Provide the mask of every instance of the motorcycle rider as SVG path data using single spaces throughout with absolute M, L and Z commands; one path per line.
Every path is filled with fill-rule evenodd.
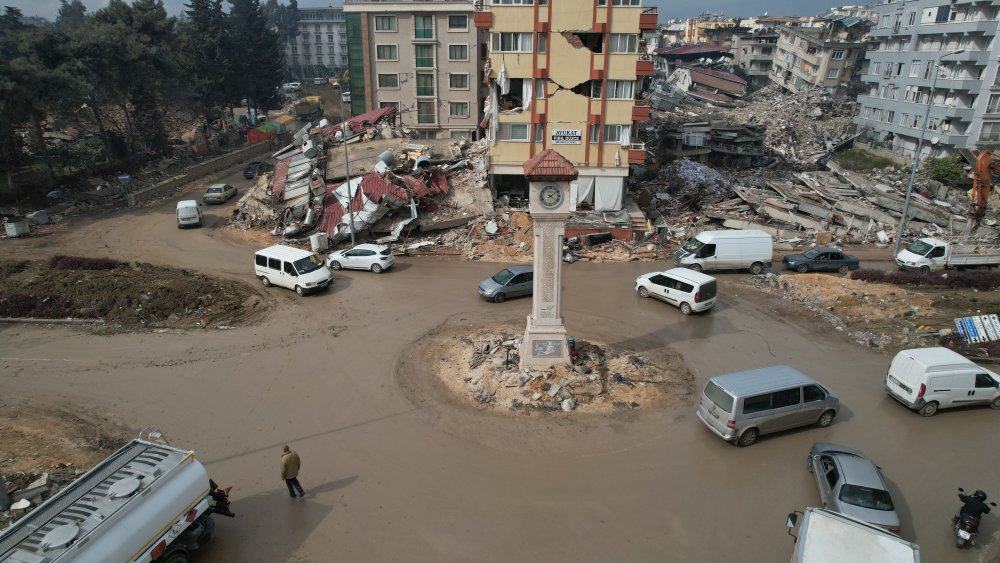
M 976 519 L 977 522 L 981 520 L 982 515 L 989 513 L 992 509 L 986 504 L 987 494 L 981 490 L 977 490 L 971 495 L 965 495 L 961 493 L 958 494 L 959 499 L 964 503 L 954 520 L 957 524 L 960 515 L 966 515 Z

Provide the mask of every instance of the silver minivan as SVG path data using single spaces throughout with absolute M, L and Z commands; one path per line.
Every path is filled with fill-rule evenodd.
M 754 444 L 760 435 L 813 424 L 822 427 L 829 426 L 840 409 L 839 400 L 830 390 L 801 372 L 787 365 L 778 365 L 722 375 L 710 378 L 704 389 L 697 414 L 700 420 L 714 432 L 727 441 L 743 447 Z

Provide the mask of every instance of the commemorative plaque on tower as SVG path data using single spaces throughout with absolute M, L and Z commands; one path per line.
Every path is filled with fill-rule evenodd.
M 548 149 L 526 161 L 523 166 L 525 178 L 529 183 L 529 209 L 533 224 L 533 283 L 532 308 L 520 348 L 520 367 L 540 368 L 570 363 L 570 354 L 566 340 L 566 331 L 561 313 L 561 280 L 562 256 L 566 222 L 570 214 L 570 182 L 577 178 L 578 172 L 572 164 L 556 151 Z

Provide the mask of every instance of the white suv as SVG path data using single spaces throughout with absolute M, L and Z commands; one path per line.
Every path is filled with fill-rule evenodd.
M 717 286 L 715 278 L 703 273 L 684 268 L 675 268 L 662 272 L 653 272 L 637 277 L 634 288 L 641 298 L 654 297 L 679 307 L 682 313 L 686 315 L 707 310 L 714 306 Z

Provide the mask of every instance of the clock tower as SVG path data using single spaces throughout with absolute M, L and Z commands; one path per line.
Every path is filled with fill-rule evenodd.
M 529 181 L 529 209 L 533 222 L 533 286 L 532 309 L 522 341 L 520 352 L 520 367 L 533 367 L 540 368 L 570 363 L 570 355 L 566 340 L 566 331 L 561 314 L 561 279 L 562 257 L 565 226 L 571 208 L 569 183 L 578 177 L 578 172 L 572 164 L 556 151 L 547 149 L 525 162 L 523 166 L 525 178 Z

